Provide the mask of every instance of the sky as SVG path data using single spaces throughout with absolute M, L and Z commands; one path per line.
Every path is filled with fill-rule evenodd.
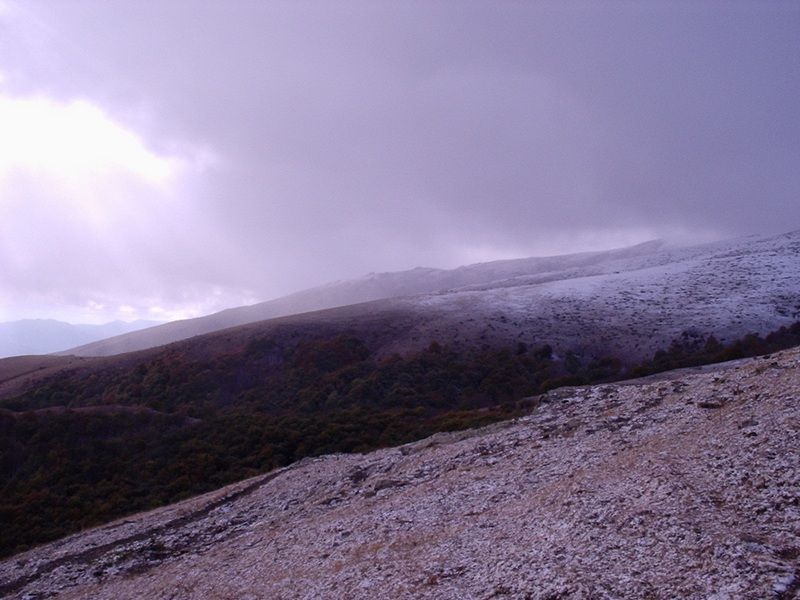
M 185 318 L 271 298 L 328 281 L 420 266 L 447 268 L 495 259 L 613 248 L 660 237 L 688 244 L 739 235 L 778 233 L 800 228 L 800 2 L 628 2 L 380 1 L 0 0 L 0 320 L 52 317 L 75 322 Z

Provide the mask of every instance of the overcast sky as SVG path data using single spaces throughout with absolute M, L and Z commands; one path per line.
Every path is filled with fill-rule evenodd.
M 609 248 L 661 237 L 688 242 L 753 233 L 776 233 L 800 227 L 800 2 L 669 2 L 348 2 L 28 0 L 0 0 L 0 320 L 51 316 L 78 322 L 191 316 L 272 297 L 331 280 L 422 265 L 444 267 L 499 258 Z

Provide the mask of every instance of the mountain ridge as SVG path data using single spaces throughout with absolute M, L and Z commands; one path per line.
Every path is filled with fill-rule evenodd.
M 751 331 L 764 333 L 791 322 L 800 312 L 800 287 L 795 283 L 800 266 L 800 230 L 774 236 L 750 236 L 684 247 L 653 241 L 617 250 L 561 256 L 497 261 L 444 270 L 415 269 L 328 284 L 260 304 L 236 308 L 188 321 L 179 321 L 109 339 L 59 353 L 86 356 L 106 356 L 174 342 L 193 337 L 280 319 L 306 320 L 322 313 L 336 320 L 342 315 L 356 315 L 361 306 L 366 315 L 382 311 L 410 312 L 416 320 L 431 321 L 441 316 L 452 330 L 464 330 L 464 323 L 444 305 L 458 306 L 478 314 L 467 314 L 465 318 L 489 320 L 491 325 L 481 335 L 490 343 L 500 343 L 522 333 L 523 341 L 531 341 L 528 333 L 510 330 L 506 323 L 496 321 L 496 313 L 505 311 L 507 318 L 541 331 L 540 338 L 559 334 L 553 322 L 565 319 L 557 304 L 569 307 L 573 315 L 578 306 L 602 316 L 610 307 L 598 297 L 608 296 L 635 321 L 650 320 L 644 326 L 658 332 L 664 325 L 654 318 L 654 306 L 660 302 L 671 310 L 684 303 L 679 288 L 688 290 L 686 302 L 692 309 L 682 315 L 683 327 L 676 325 L 651 343 L 641 340 L 632 347 L 619 347 L 617 352 L 641 358 L 682 333 L 682 329 L 702 325 L 708 333 L 727 335 L 723 328 L 738 320 L 743 324 L 729 335 L 735 338 Z M 742 301 L 762 305 L 747 321 L 731 314 L 732 308 L 721 306 L 737 295 Z M 700 281 L 713 281 L 721 301 L 720 306 L 710 303 Z M 432 341 L 442 328 L 417 325 L 417 339 Z M 396 293 L 415 291 L 402 280 L 410 276 L 416 285 L 436 289 L 430 293 Z M 650 305 L 630 298 L 631 288 L 648 297 Z M 386 351 L 402 351 L 410 344 L 404 340 Z M 585 329 L 596 329 L 584 316 L 577 316 Z M 599 338 L 580 351 L 590 351 L 605 340 Z M 716 271 L 724 271 L 730 280 L 741 280 L 741 285 L 723 279 Z M 354 304 L 349 301 L 360 294 L 365 300 Z M 594 298 L 587 296 L 587 290 L 594 288 Z M 394 288 L 380 282 L 390 279 Z M 570 340 L 580 332 L 575 327 Z M 424 270 L 423 283 L 417 275 Z M 203 334 L 194 328 L 200 323 Z M 768 278 L 765 271 L 775 272 Z
M 96 368 L 124 367 L 173 353 L 204 360 L 215 355 L 240 352 L 249 345 L 269 338 L 280 348 L 289 348 L 300 341 L 345 334 L 360 337 L 380 356 L 418 352 L 434 341 L 458 349 L 550 344 L 558 356 L 570 352 L 589 360 L 592 356 L 611 355 L 631 363 L 639 362 L 686 334 L 696 337 L 713 335 L 722 341 L 736 339 L 750 333 L 765 334 L 800 319 L 800 231 L 774 236 L 756 236 L 686 248 L 671 248 L 606 263 L 603 267 L 579 268 L 553 277 L 549 274 L 518 277 L 485 289 L 481 286 L 414 296 L 379 300 L 253 322 L 130 353 L 103 357 L 78 357 L 65 353 L 47 358 L 0 359 L 0 397 L 21 393 L 43 378 L 52 377 L 66 369 L 82 369 L 88 374 Z
M 561 268 L 588 267 L 595 263 L 654 251 L 666 245 L 662 241 L 654 240 L 632 246 L 610 250 L 562 255 L 499 260 L 462 266 L 452 269 L 420 267 L 403 271 L 383 273 L 371 273 L 358 278 L 332 282 L 252 305 L 226 309 L 210 315 L 168 323 L 144 330 L 114 337 L 63 351 L 58 354 L 73 354 L 83 356 L 104 356 L 145 349 L 220 330 L 263 320 L 392 298 L 440 292 L 472 285 L 488 284 L 497 280 Z

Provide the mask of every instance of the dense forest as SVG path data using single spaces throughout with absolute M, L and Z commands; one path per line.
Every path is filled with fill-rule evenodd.
M 610 381 L 673 369 L 769 353 L 800 344 L 800 322 L 766 336 L 750 335 L 728 344 L 688 333 L 642 364 L 627 367 L 613 357 L 586 359 L 571 353 L 558 357 L 549 346 L 482 349 L 462 354 L 433 342 L 425 351 L 409 356 L 376 357 L 364 342 L 351 334 L 306 341 L 289 348 L 280 348 L 269 338 L 252 340 L 243 350 L 206 360 L 191 360 L 178 352 L 164 353 L 131 369 L 100 370 L 86 377 L 62 376 L 0 406 L 0 557 L 122 515 L 170 503 L 314 455 L 337 452 L 360 452 L 415 440 L 439 431 L 467 428 L 522 414 L 536 404 L 528 398 L 558 387 Z

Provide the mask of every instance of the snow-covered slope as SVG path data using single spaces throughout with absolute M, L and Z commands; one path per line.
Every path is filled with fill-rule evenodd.
M 670 247 L 658 242 L 608 252 L 488 263 L 447 271 L 424 270 L 369 276 L 362 279 L 325 286 L 263 304 L 226 311 L 200 319 L 178 322 L 113 338 L 68 352 L 83 356 L 108 355 L 156 345 L 244 323 L 255 323 L 235 335 L 264 335 L 271 329 L 263 320 L 278 314 L 304 313 L 278 321 L 283 325 L 336 323 L 345 330 L 364 331 L 376 327 L 369 320 L 384 316 L 392 321 L 391 330 L 380 334 L 381 353 L 406 352 L 424 348 L 434 340 L 457 347 L 508 345 L 518 341 L 531 345 L 549 343 L 559 352 L 612 355 L 629 360 L 645 358 L 683 334 L 714 335 L 725 341 L 751 332 L 764 333 L 800 319 L 800 231 L 771 237 L 752 237 L 685 248 Z M 369 299 L 383 295 L 388 298 L 314 313 L 315 307 L 344 304 L 355 298 Z M 411 295 L 411 290 L 428 287 L 438 291 Z
M 722 340 L 736 338 L 752 332 L 765 333 L 800 319 L 800 231 L 767 238 L 753 237 L 680 249 L 674 248 L 557 272 L 520 276 L 492 284 L 401 300 L 410 307 L 436 316 L 420 320 L 410 337 L 424 342 L 432 338 L 452 344 L 474 344 L 476 340 L 491 344 L 517 339 L 529 344 L 550 343 L 559 351 L 571 350 L 580 353 L 601 353 L 632 359 L 645 357 L 685 333 L 714 334 Z
M 486 285 L 516 277 L 567 272 L 577 269 L 591 269 L 610 261 L 652 254 L 664 246 L 661 242 L 653 241 L 622 249 L 548 257 L 539 257 L 481 263 L 448 270 L 422 268 L 390 273 L 373 273 L 357 279 L 335 282 L 262 303 L 225 310 L 208 316 L 172 322 L 132 333 L 118 336 L 72 349 L 62 353 L 83 356 L 105 356 L 148 348 L 239 325 L 290 315 L 388 298 L 410 296 L 475 285 Z

